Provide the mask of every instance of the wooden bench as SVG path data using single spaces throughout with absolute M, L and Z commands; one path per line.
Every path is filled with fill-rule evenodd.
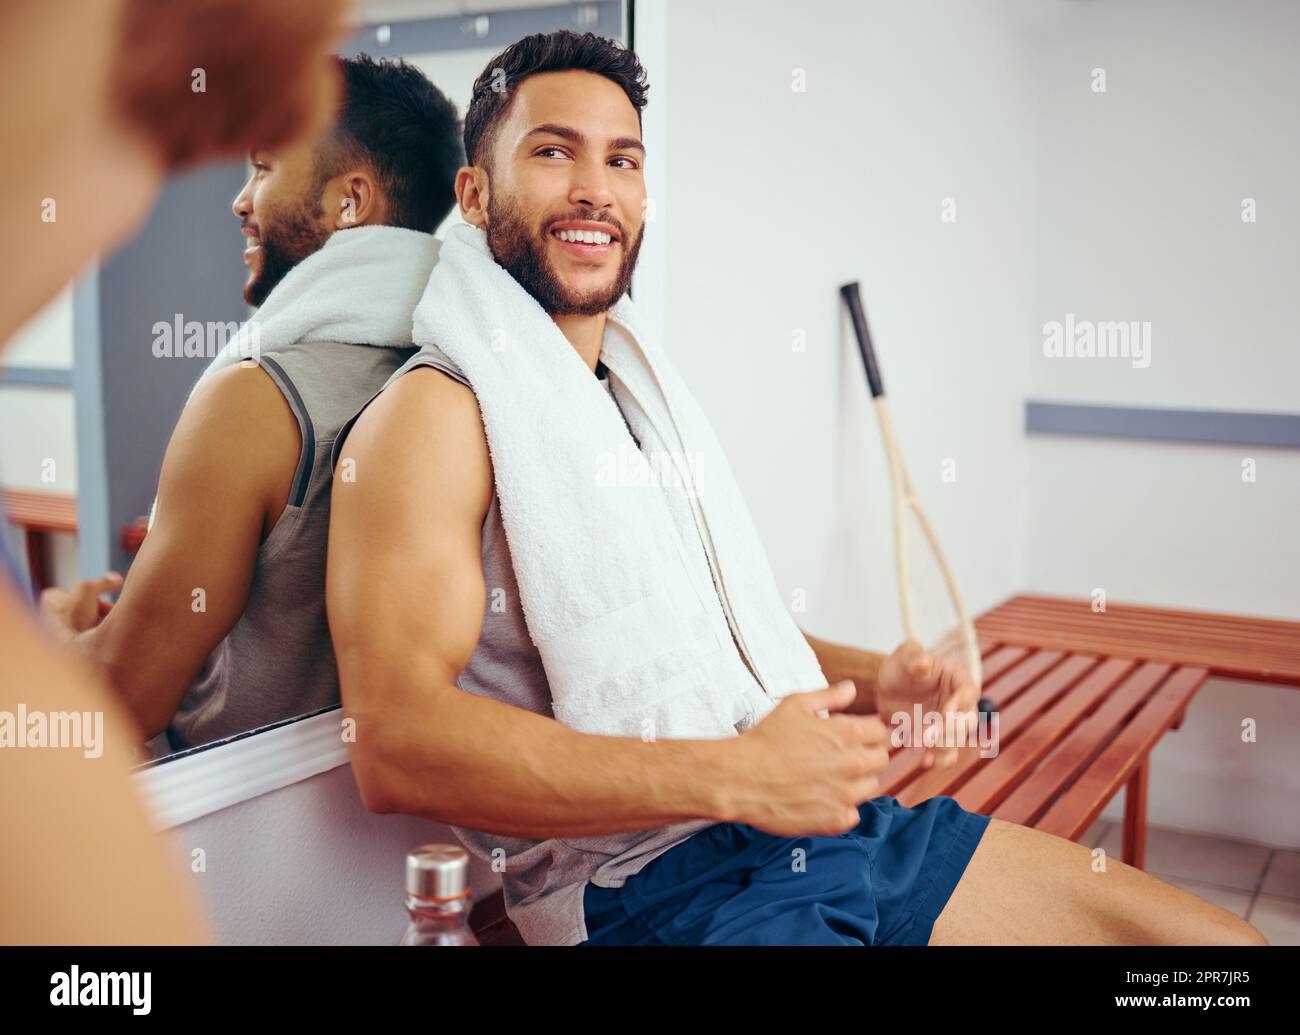
M 1108 603 L 1104 612 L 1094 612 L 1088 599 L 1020 594 L 978 617 L 975 624 L 982 639 L 1034 648 L 1092 652 L 1106 655 L 1205 667 L 1211 676 L 1300 687 L 1300 622 L 1228 614 Z
M 1017 692 L 1009 702 L 996 681 L 991 694 L 1000 708 L 1012 707 L 1018 727 L 1009 742 L 1014 754 L 1031 754 L 1034 742 L 1051 739 L 1059 744 L 1023 781 L 1024 785 L 988 814 L 1022 824 L 1036 801 L 1055 795 L 1046 812 L 1028 825 L 1074 839 L 1088 828 L 1121 785 L 1126 787 L 1122 859 L 1131 865 L 1144 866 L 1149 754 L 1163 732 L 1180 728 L 1190 698 L 1209 676 L 1300 687 L 1300 622 L 1218 613 L 1115 604 L 1095 612 L 1089 599 L 1021 594 L 976 618 L 975 625 L 983 647 L 1024 652 L 1022 664 L 1037 658 L 1054 658 L 1053 671 L 1062 671 L 1067 664 L 1088 664 L 1091 674 L 1085 682 L 1075 679 L 1069 694 L 1050 714 L 1038 709 L 1030 716 L 1015 704 L 1024 697 Z M 1094 692 L 1087 680 L 1109 681 L 1122 668 L 1123 681 L 1104 693 L 1104 707 L 1088 703 L 1087 715 L 1079 716 L 1067 700 Z M 976 804 L 987 783 L 997 779 L 983 774 L 951 792 L 965 807 L 985 811 Z M 1077 756 L 1094 755 L 1072 785 L 1061 785 L 1060 777 Z M 1138 703 L 1141 707 L 1117 724 L 1111 718 Z
M 993 701 L 998 717 L 997 756 L 983 758 L 978 747 L 961 748 L 956 764 L 937 770 L 920 769 L 916 751 L 899 751 L 892 756 L 880 790 L 910 807 L 937 795 L 948 795 L 969 810 L 1078 841 L 1118 791 L 1127 786 L 1122 859 L 1141 868 L 1144 859 L 1146 786 L 1150 752 L 1166 730 L 1177 727 L 1190 699 L 1210 674 L 1204 668 L 996 643 L 981 639 L 985 684 L 984 695 Z
M 78 532 L 76 495 L 32 490 L 0 490 L 0 516 L 20 529 L 23 535 L 28 568 L 34 591 L 38 593 L 51 584 L 47 555 L 47 536 L 51 533 L 66 533 L 74 535 Z M 129 556 L 135 556 L 146 534 L 147 518 L 141 517 L 123 527 L 120 534 L 121 549 Z
M 957 762 L 942 769 L 922 769 L 917 751 L 894 748 L 879 791 L 911 807 L 937 795 L 951 796 L 966 809 L 1077 841 L 1121 789 L 1125 789 L 1122 858 L 1129 865 L 1144 866 L 1150 753 L 1166 731 L 1178 729 L 1194 694 L 1211 676 L 1300 686 L 1300 622 L 1113 604 L 1094 613 L 1090 599 L 1018 595 L 975 619 L 984 670 L 984 693 L 998 711 L 998 754 L 984 759 L 978 746 L 961 748 Z M 483 944 L 524 944 L 505 913 L 499 891 L 477 903 L 470 919 Z
M 38 592 L 50 584 L 46 550 L 47 536 L 52 533 L 77 533 L 77 503 L 75 495 L 29 490 L 0 489 L 0 510 L 8 521 L 22 531 L 28 566 L 34 590 Z

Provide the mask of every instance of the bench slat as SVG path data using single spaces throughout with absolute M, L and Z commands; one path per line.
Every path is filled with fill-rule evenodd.
M 1039 629 L 1047 627 L 1077 635 L 1108 635 L 1139 643 L 1150 641 L 1161 643 L 1171 640 L 1186 644 L 1205 644 L 1218 649 L 1248 643 L 1268 651 L 1285 655 L 1293 651 L 1300 633 L 1300 622 L 1290 629 L 1279 630 L 1250 623 L 1231 623 L 1219 627 L 1197 620 L 1179 622 L 1173 619 L 1123 611 L 1108 611 L 1103 614 L 1094 614 L 1080 607 L 1077 612 L 1058 609 L 1030 609 L 1022 605 L 989 613 L 987 625 L 1000 628 L 1009 625 Z
M 1169 673 L 1169 665 L 1150 662 L 1129 673 L 1096 710 L 1056 747 L 1030 778 L 992 814 L 1003 820 L 1036 827 L 1035 819 L 1048 809 L 1052 802 L 1117 735 L 1125 720 L 1134 713 Z
M 987 693 L 998 706 L 998 729 L 1000 749 L 1013 743 L 1034 721 L 1040 712 L 1073 686 L 1098 664 L 1098 659 L 1088 656 L 1074 656 L 1054 664 L 1037 677 L 1027 680 L 1013 693 L 1008 690 L 1017 683 L 1013 677 L 1006 684 L 996 682 Z M 961 787 L 974 775 L 988 766 L 989 760 L 982 757 L 977 744 L 958 749 L 956 762 L 942 768 L 920 769 L 918 777 L 895 796 L 905 805 L 911 807 L 936 795 L 947 795 L 960 800 Z M 1033 657 L 1052 657 L 1046 652 Z M 1022 666 L 1011 673 L 1012 677 L 1026 666 Z
M 1225 656 L 1232 664 L 1248 659 L 1257 663 L 1286 664 L 1292 651 L 1274 639 L 1258 639 L 1245 634 L 1228 639 L 1213 639 L 1199 631 L 1159 626 L 1148 628 L 1137 628 L 1131 625 L 1111 625 L 1099 622 L 1086 627 L 1076 628 L 1064 623 L 1054 623 L 1050 635 L 1057 638 L 1051 645 L 1071 644 L 1081 649 L 1084 643 L 1105 642 L 1112 654 L 1121 648 L 1139 656 L 1159 652 L 1202 653 Z M 1027 631 L 1033 636 L 1046 631 L 1024 623 L 1016 631 Z M 1010 627 L 1003 627 L 1004 631 L 1011 633 Z
M 1288 685 L 1300 685 L 1300 622 L 1205 612 L 1182 612 L 1136 605 L 1108 604 L 1106 612 L 1094 613 L 1088 599 L 1019 595 L 975 619 L 980 637 L 1005 643 L 1060 650 L 1076 650 L 1206 668 L 1211 675 Z
M 1180 625 L 1199 623 L 1216 630 L 1239 625 L 1271 630 L 1277 634 L 1294 636 L 1299 623 L 1285 619 L 1220 612 L 1172 609 L 1153 606 L 1122 603 L 1108 603 L 1105 615 L 1127 617 L 1158 616 Z M 1076 598 L 1029 594 L 1019 594 L 988 613 L 1014 607 L 1027 606 L 1040 611 L 1055 609 L 1064 612 L 1073 612 L 1082 607 L 1091 614 L 1091 601 L 1085 598 Z
M 27 490 L 0 489 L 0 508 L 10 523 L 35 531 L 62 532 L 77 532 L 76 495 Z
M 1085 678 L 1038 716 L 1027 729 L 1018 733 L 1009 747 L 999 744 L 999 754 L 986 762 L 954 797 L 968 811 L 989 814 L 1034 772 L 1039 763 L 1061 743 L 1096 705 L 1107 697 L 1135 666 L 1133 661 L 1125 659 L 1107 659 L 1087 673 Z
M 1040 830 L 1074 840 L 1090 827 L 1107 803 L 1149 757 L 1149 753 L 1174 720 L 1187 706 L 1191 698 L 1210 675 L 1207 669 L 1196 667 L 1182 667 L 1174 670 L 1124 729 L 1034 826 Z
M 985 693 L 995 699 L 1001 708 L 1060 661 L 1063 656 L 1054 652 L 1031 652 L 986 683 Z M 933 774 L 920 766 L 921 751 L 909 748 L 897 748 L 891 757 L 890 764 L 882 775 L 880 793 L 894 796 L 903 802 L 913 780 L 922 780 Z M 951 778 L 944 783 L 950 783 L 964 773 L 978 758 L 978 750 L 963 749 L 958 752 L 958 760 L 941 771 Z M 924 800 L 913 796 L 911 800 Z

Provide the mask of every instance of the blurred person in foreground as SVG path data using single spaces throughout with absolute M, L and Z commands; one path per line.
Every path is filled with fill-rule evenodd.
M 168 174 L 204 161 L 243 155 L 253 146 L 278 146 L 320 130 L 338 93 L 337 72 L 328 55 L 345 31 L 346 0 L 325 0 L 309 5 L 282 0 L 109 0 L 90 4 L 63 0 L 15 0 L 6 5 L 6 31 L 0 45 L 0 134 L 15 157 L 1 203 L 16 257 L 0 281 L 0 347 L 93 259 L 119 246 L 142 222 Z M 139 732 L 100 683 L 57 650 L 38 623 L 18 566 L 0 543 L 0 786 L 0 828 L 6 833 L 0 861 L 0 942 L 10 944 L 168 944 L 204 941 L 209 937 L 193 890 L 184 883 L 181 859 L 157 832 L 127 773 Z M 94 747 L 34 746 L 28 732 L 53 731 L 72 712 L 89 718 L 82 728 L 96 731 Z M 196 69 L 204 69 L 204 91 L 194 89 Z M 21 713 L 32 726 L 19 732 L 15 725 Z

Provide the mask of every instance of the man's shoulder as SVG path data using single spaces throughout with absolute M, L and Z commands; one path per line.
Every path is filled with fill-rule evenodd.
M 239 427 L 246 421 L 283 423 L 277 419 L 284 409 L 282 393 L 273 374 L 260 363 L 240 362 L 214 372 L 199 385 L 192 398 L 182 411 L 182 421 L 206 424 L 217 422 Z
M 409 373 L 424 369 L 434 369 L 465 386 L 470 387 L 469 380 L 454 361 L 436 345 L 426 344 L 406 359 L 392 377 L 393 381 Z
M 490 455 L 476 396 L 470 388 L 433 366 L 414 367 L 379 393 L 340 434 L 332 451 L 331 466 L 336 480 L 362 482 L 380 487 L 370 503 L 372 519 L 385 510 L 400 513 L 418 504 L 428 521 L 436 525 L 441 516 L 483 525 L 493 497 L 494 485 Z
M 211 374 L 184 407 L 169 440 L 159 478 L 159 507 L 173 513 L 184 512 L 189 505 L 221 508 L 253 500 L 285 499 L 292 485 L 306 443 L 301 424 L 269 372 L 256 365 L 235 364 Z M 239 463 L 230 462 L 238 443 L 255 442 L 257 448 L 237 450 Z
M 354 438 L 359 429 L 366 441 L 384 450 L 418 446 L 422 449 L 440 451 L 486 440 L 476 395 L 468 385 L 440 367 L 428 364 L 415 364 L 398 369 L 385 386 L 356 416 L 346 429 Z

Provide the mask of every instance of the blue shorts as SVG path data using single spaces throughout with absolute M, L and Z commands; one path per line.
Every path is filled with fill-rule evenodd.
M 935 921 L 957 885 L 989 822 L 989 817 L 962 809 L 952 797 L 935 796 L 910 809 L 891 796 L 878 796 L 858 805 L 860 823 L 842 835 L 777 837 L 746 824 L 722 823 L 702 829 L 658 856 L 616 889 L 586 883 L 583 906 L 589 938 L 579 945 L 926 945 Z

